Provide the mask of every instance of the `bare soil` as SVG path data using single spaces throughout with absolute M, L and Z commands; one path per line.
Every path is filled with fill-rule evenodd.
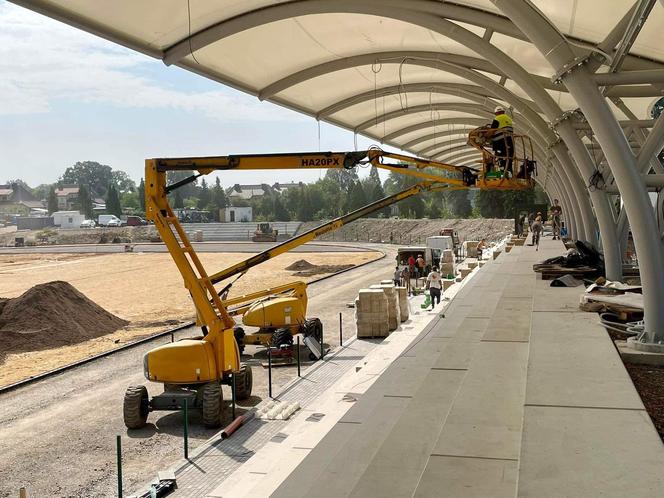
M 125 326 L 128 322 L 108 312 L 86 297 L 70 284 L 62 281 L 54 281 L 34 286 L 17 298 L 4 300 L 0 316 L 0 357 L 9 352 L 21 352 L 39 350 L 77 343 L 115 331 Z
M 644 404 L 646 409 L 652 420 L 655 427 L 664 442 L 664 367 L 630 364 L 626 363 L 625 366 Z
M 312 264 L 305 260 L 299 260 L 285 268 L 287 270 L 294 271 L 293 276 L 300 277 L 309 277 L 324 274 L 334 273 L 345 270 L 354 266 L 353 264 L 331 265 L 318 265 Z
M 37 285 L 56 280 L 67 282 L 92 301 L 113 315 L 127 321 L 128 325 L 113 332 L 94 333 L 95 323 L 91 324 L 88 338 L 74 344 L 43 347 L 33 345 L 31 349 L 8 351 L 4 357 L 0 357 L 0 387 L 114 348 L 179 324 L 194 320 L 193 304 L 181 276 L 168 253 L 122 253 L 117 254 L 42 254 L 0 256 L 0 297 L 15 298 Z M 232 286 L 230 297 L 286 283 L 295 279 L 294 273 L 283 268 L 302 258 L 297 253 L 288 253 L 269 261 L 251 270 Z M 307 253 L 307 258 L 312 265 L 330 268 L 342 264 L 356 265 L 379 258 L 381 254 L 376 252 Z M 251 254 L 231 253 L 199 253 L 204 268 L 215 271 L 247 258 Z M 298 280 L 310 281 L 313 276 L 297 276 Z

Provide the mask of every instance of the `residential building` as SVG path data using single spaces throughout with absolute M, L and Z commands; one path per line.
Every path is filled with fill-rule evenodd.
M 248 201 L 256 198 L 260 198 L 270 191 L 271 187 L 266 184 L 243 185 L 239 184 L 235 184 L 234 186 L 226 190 L 226 195 L 231 201 L 238 200 Z
M 56 187 L 55 191 L 58 202 L 58 209 L 62 211 L 71 210 L 73 209 L 78 200 L 79 194 L 79 187 L 76 185 L 62 185 Z
M 22 185 L 18 183 L 10 185 L 0 185 L 0 214 L 9 215 L 9 214 L 16 215 L 26 216 L 30 214 L 32 210 L 42 209 L 45 207 L 43 202 L 38 199 L 27 189 Z

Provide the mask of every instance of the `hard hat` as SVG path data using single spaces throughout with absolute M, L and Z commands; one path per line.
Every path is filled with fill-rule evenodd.
M 505 112 L 505 108 L 504 107 L 499 105 L 500 106 L 496 106 L 494 110 L 494 113 L 503 112 Z

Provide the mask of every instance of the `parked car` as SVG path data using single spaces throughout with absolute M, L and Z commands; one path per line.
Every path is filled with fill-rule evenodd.
M 81 223 L 80 228 L 95 228 L 96 224 L 94 220 L 88 219 L 86 219 Z
M 103 214 L 98 216 L 98 222 L 99 226 L 122 226 L 122 221 L 117 216 L 113 215 L 105 214 Z M 112 220 L 114 224 L 109 224 Z
M 126 225 L 129 226 L 137 226 L 146 225 L 149 223 L 148 222 L 139 216 L 129 215 L 131 216 L 127 216 L 126 221 Z

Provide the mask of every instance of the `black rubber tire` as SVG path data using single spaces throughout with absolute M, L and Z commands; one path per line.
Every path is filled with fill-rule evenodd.
M 246 334 L 243 328 L 241 327 L 235 327 L 234 330 L 234 336 L 237 343 L 240 354 L 244 353 L 245 346 L 244 342 L 244 338 Z
M 123 405 L 123 414 L 125 426 L 129 429 L 139 429 L 145 427 L 149 411 L 149 399 L 146 387 L 142 385 L 136 386 L 129 386 L 125 393 Z
M 223 403 L 223 394 L 221 386 L 218 382 L 213 382 L 203 385 L 200 389 L 202 390 L 201 401 L 202 406 L 201 411 L 204 426 L 208 428 L 215 428 L 221 426 Z
M 272 336 L 271 343 L 272 347 L 278 348 L 283 345 L 293 346 L 293 336 L 290 330 L 286 328 L 282 328 L 275 331 Z
M 247 365 L 242 365 L 240 372 L 236 373 L 236 400 L 245 400 L 251 397 L 253 386 L 253 377 L 252 370 L 251 366 Z

